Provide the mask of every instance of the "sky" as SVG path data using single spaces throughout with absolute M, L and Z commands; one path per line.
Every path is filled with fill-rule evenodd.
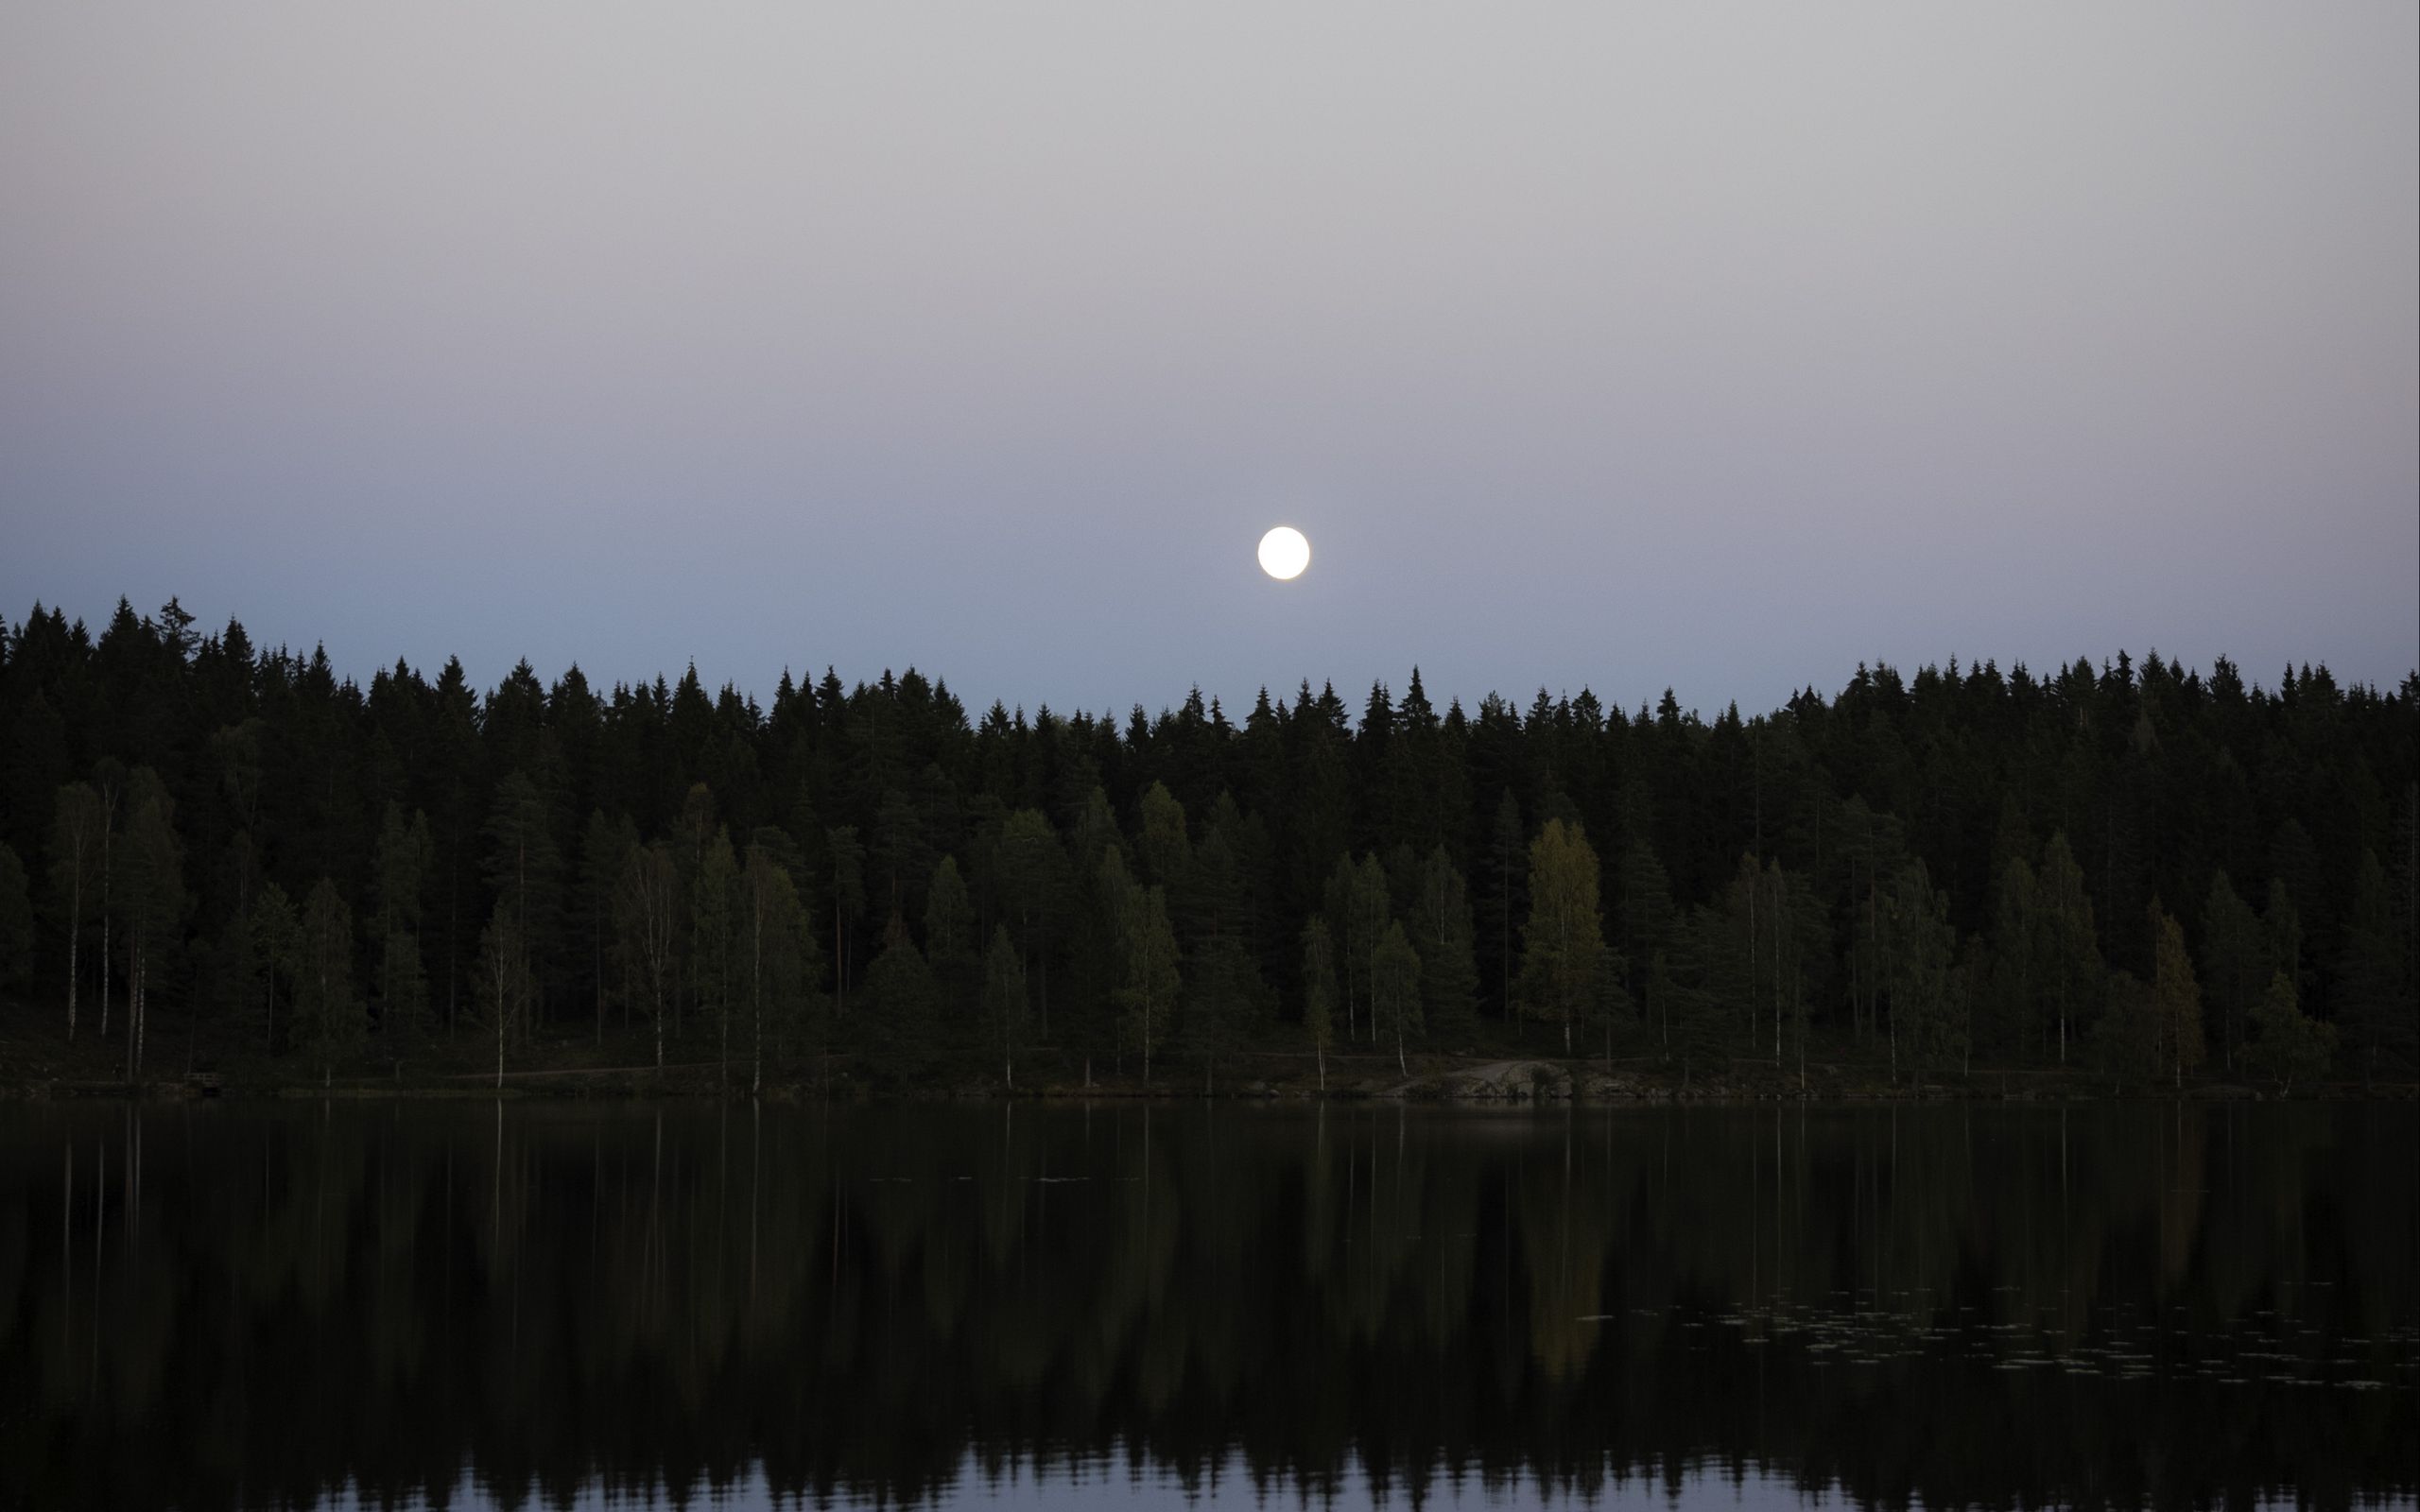
M 1433 698 L 1555 691 L 1756 712 L 1872 662 L 2232 657 L 2265 684 L 2301 662 L 2384 686 L 2420 664 L 2420 6 L 1130 5 L 140 5 L 28 0 L 0 8 L 0 615 L 51 603 L 99 626 L 120 595 L 330 655 L 348 673 L 458 655 L 482 685 L 521 659 L 614 682 L 683 668 L 767 696 L 784 667 L 856 680 L 915 664 L 970 702 L 1114 711 L 1333 679 L 1350 701 L 1419 665 Z M 1259 574 L 1253 545 L 1280 522 L 1309 535 L 1312 567 L 1290 584 Z

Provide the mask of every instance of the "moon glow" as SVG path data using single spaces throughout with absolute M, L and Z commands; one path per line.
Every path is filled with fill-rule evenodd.
M 1270 577 L 1280 580 L 1292 580 L 1305 571 L 1310 559 L 1310 545 L 1303 533 L 1293 527 L 1281 525 L 1269 530 L 1260 541 L 1257 551 L 1259 564 Z

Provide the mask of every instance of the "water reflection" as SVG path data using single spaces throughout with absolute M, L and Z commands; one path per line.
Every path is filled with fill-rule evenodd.
M 1876 1504 L 2243 1504 L 2285 1492 L 2322 1506 L 2412 1496 L 2420 1481 L 2420 1118 L 2410 1106 L 1731 1108 L 1521 1115 L 1217 1105 L 865 1108 L 340 1103 L 257 1107 L 26 1106 L 0 1111 L 0 1502 L 30 1505 L 477 1504 L 582 1505 L 733 1491 L 745 1503 L 1211 1496 L 1222 1500 L 1794 1500 L 1825 1492 Z

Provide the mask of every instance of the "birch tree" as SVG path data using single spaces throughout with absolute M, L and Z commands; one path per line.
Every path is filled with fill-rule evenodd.
M 519 914 L 509 898 L 498 898 L 481 937 L 477 970 L 482 999 L 494 1034 L 496 1056 L 495 1084 L 500 1090 L 505 1071 L 507 1044 L 525 1020 L 534 989 Z
M 78 1028 L 81 930 L 88 901 L 96 889 L 107 814 L 97 791 L 89 783 L 76 781 L 60 788 L 55 804 L 50 844 L 51 887 L 68 925 L 68 961 L 66 1012 L 68 1040 L 72 1044 Z
M 713 1011 L 718 1034 L 719 1080 L 727 1084 L 729 1074 L 730 1012 L 735 985 L 734 952 L 737 908 L 738 869 L 726 828 L 718 826 L 703 851 L 692 891 L 690 976 L 700 1008 Z
M 280 885 L 269 881 L 255 895 L 248 926 L 251 937 L 253 964 L 262 996 L 264 1048 L 268 1054 L 276 1054 L 276 1002 L 281 978 L 291 982 L 301 925 L 290 899 Z
M 847 1014 L 850 964 L 848 938 L 850 925 L 862 915 L 865 904 L 863 879 L 864 851 L 856 827 L 844 825 L 827 831 L 826 841 L 832 892 L 835 992 L 836 1012 L 844 1018 Z
M 1421 962 L 1399 920 L 1389 923 L 1372 960 L 1372 1002 L 1374 1023 L 1379 1032 L 1392 1033 L 1397 1050 L 1399 1073 L 1409 1074 L 1405 1045 L 1407 1036 L 1419 1034 L 1422 1022 L 1422 1006 L 1420 994 Z
M 669 1010 L 668 994 L 672 988 L 679 894 L 679 868 L 669 844 L 660 841 L 648 846 L 631 845 L 625 854 L 614 896 L 615 937 L 647 985 L 657 1070 L 664 1067 L 666 1020 Z
M 1324 1091 L 1324 1056 L 1333 1037 L 1334 1007 L 1338 990 L 1333 935 L 1325 919 L 1314 915 L 1303 930 L 1303 975 L 1305 993 L 1304 1024 L 1313 1045 L 1320 1090 Z
M 764 846 L 751 845 L 740 879 L 740 894 L 746 936 L 752 1038 L 751 1081 L 752 1095 L 762 1091 L 769 1005 L 776 1034 L 797 1006 L 801 996 L 802 946 L 805 936 L 804 911 L 791 875 Z
M 296 1012 L 298 1039 L 322 1068 L 323 1088 L 331 1084 L 334 1062 L 357 1047 L 366 1031 L 366 1017 L 352 984 L 353 923 L 351 913 L 332 879 L 321 877 L 306 897 L 298 933 Z
M 1572 1054 L 1573 1028 L 1590 1005 L 1597 984 L 1602 944 L 1598 860 L 1580 826 L 1550 818 L 1530 846 L 1529 869 L 1530 910 L 1524 933 L 1524 980 L 1534 1011 L 1562 1024 L 1565 1056 Z
M 2058 1027 L 2057 1058 L 2060 1065 L 2066 1065 L 2078 1014 L 2087 1005 L 2103 998 L 2105 971 L 2095 936 L 2092 903 L 2084 889 L 2083 877 L 2063 833 L 2054 833 L 2046 846 L 2036 883 L 2042 988 L 2050 998 Z
M 187 898 L 182 877 L 182 849 L 174 826 L 174 804 L 155 772 L 139 767 L 130 782 L 130 815 L 124 857 L 128 965 L 127 1068 L 129 1081 L 141 1075 L 147 1029 L 147 1014 L 154 970 L 179 943 Z
M 1119 942 L 1124 970 L 1115 999 L 1125 1009 L 1129 1037 L 1140 1045 L 1146 1087 L 1150 1085 L 1152 1046 L 1164 1032 L 1168 1013 L 1181 988 L 1177 943 L 1168 919 L 1165 888 L 1155 885 L 1147 886 L 1124 882 L 1122 864 L 1115 863 L 1115 850 L 1109 853 L 1120 875 Z
M 1018 952 L 1004 923 L 995 927 L 985 957 L 983 1001 L 986 1016 L 995 1027 L 1004 1063 L 1004 1085 L 1012 1088 L 1014 1060 L 1023 1040 L 1028 1012 L 1026 978 Z

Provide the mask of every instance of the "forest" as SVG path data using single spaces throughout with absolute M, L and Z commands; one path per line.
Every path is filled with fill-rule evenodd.
M 769 701 L 698 674 L 599 688 L 574 666 L 548 684 L 525 662 L 483 693 L 452 660 L 432 679 L 400 662 L 360 684 L 314 652 L 256 646 L 238 622 L 208 633 L 175 600 L 145 616 L 123 601 L 97 636 L 54 607 L 0 630 L 0 986 L 12 1031 L 107 1052 L 128 1082 L 236 1062 L 323 1083 L 439 1058 L 521 1073 L 580 1054 L 618 1064 L 700 1067 L 738 1092 L 846 1072 L 858 1086 L 1017 1089 L 1106 1078 L 1195 1090 L 1279 1074 L 1325 1087 L 1333 1057 L 1406 1073 L 1414 1057 L 1528 1055 L 1643 1066 L 1684 1082 L 1755 1070 L 1778 1089 L 1845 1057 L 1897 1086 L 2049 1072 L 2135 1086 L 2409 1084 L 2420 1060 L 2418 672 L 2390 692 L 2289 666 L 2266 688 L 2221 657 L 2204 673 L 2152 653 L 2065 667 L 1859 665 L 1836 696 L 1806 689 L 1770 713 L 1607 708 L 1590 690 L 1435 707 L 1417 672 L 1350 705 L 1330 686 L 1260 695 L 1239 717 L 1196 690 L 1158 714 L 968 708 L 916 669 L 861 681 L 781 679 Z

